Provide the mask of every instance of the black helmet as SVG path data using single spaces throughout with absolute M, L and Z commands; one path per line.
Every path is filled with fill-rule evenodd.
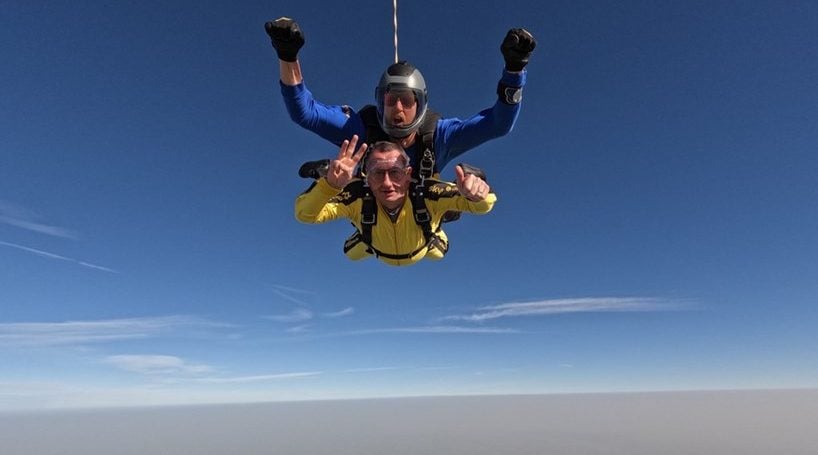
M 406 137 L 419 126 L 423 119 L 427 110 L 427 91 L 425 81 L 420 71 L 406 61 L 402 61 L 389 66 L 382 76 L 376 90 L 376 98 L 378 119 L 383 130 L 392 137 L 399 138 Z M 394 126 L 388 123 L 384 116 L 385 95 L 392 90 L 410 90 L 414 93 L 417 105 L 415 117 L 411 124 L 404 126 Z

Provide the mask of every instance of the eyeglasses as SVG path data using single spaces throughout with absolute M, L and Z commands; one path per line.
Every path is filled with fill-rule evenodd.
M 410 91 L 397 91 L 395 92 L 386 92 L 384 97 L 384 101 L 386 105 L 391 106 L 395 106 L 399 99 L 403 107 L 409 107 L 414 106 L 416 102 L 416 98 L 414 93 Z
M 382 182 L 388 174 L 390 181 L 398 180 L 405 176 L 407 172 L 407 168 L 394 167 L 389 169 L 377 169 L 371 170 L 366 173 L 367 177 L 371 178 L 375 181 Z

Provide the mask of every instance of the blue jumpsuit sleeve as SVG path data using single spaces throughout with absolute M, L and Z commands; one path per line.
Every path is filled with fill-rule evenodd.
M 442 170 L 449 162 L 458 156 L 488 141 L 508 134 L 513 128 L 519 113 L 521 104 L 508 105 L 502 102 L 498 98 L 493 107 L 486 109 L 467 119 L 463 120 L 456 118 L 443 118 L 438 121 L 435 138 L 435 146 L 438 170 Z M 527 72 L 523 70 L 522 72 L 516 73 L 504 71 L 499 84 L 511 87 L 521 87 L 525 85 Z
M 355 111 L 348 107 L 336 105 L 328 105 L 317 101 L 303 83 L 293 86 L 289 86 L 280 82 L 282 96 L 288 113 L 294 122 L 304 128 L 337 145 L 356 134 L 363 138 L 366 129 L 362 119 Z

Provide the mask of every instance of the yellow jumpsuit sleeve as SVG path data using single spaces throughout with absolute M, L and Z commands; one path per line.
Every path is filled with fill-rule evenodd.
M 447 211 L 458 211 L 481 215 L 490 212 L 497 200 L 496 194 L 492 192 L 483 200 L 475 202 L 470 201 L 458 193 L 455 184 L 450 183 L 444 184 L 436 184 L 428 190 L 435 193 L 440 197 L 432 197 L 427 203 L 436 214 L 441 214 Z
M 350 218 L 349 206 L 342 203 L 334 202 L 331 200 L 343 192 L 330 185 L 324 177 L 316 181 L 309 189 L 297 197 L 295 203 L 295 216 L 298 221 L 309 224 L 315 224 L 328 222 L 341 218 Z
M 481 215 L 486 214 L 492 210 L 497 198 L 494 193 L 489 193 L 485 199 L 480 201 L 474 202 L 470 201 L 463 196 L 455 197 L 458 207 L 464 207 L 462 210 L 469 213 Z

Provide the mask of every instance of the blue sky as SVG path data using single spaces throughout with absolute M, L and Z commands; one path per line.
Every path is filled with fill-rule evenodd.
M 817 387 L 818 176 L 818 7 L 812 2 L 631 1 L 622 3 L 509 1 L 404 2 L 399 5 L 399 54 L 423 70 L 434 110 L 463 119 L 492 104 L 502 65 L 499 45 L 508 28 L 523 26 L 537 37 L 520 118 L 512 134 L 469 152 L 462 160 L 485 168 L 500 200 L 492 213 L 446 226 L 452 246 L 445 261 L 398 269 L 373 261 L 350 263 L 340 250 L 350 224 L 300 225 L 293 217 L 293 199 L 309 184 L 295 175 L 302 161 L 334 155 L 335 148 L 289 121 L 279 94 L 277 61 L 262 27 L 265 21 L 287 14 L 299 21 L 308 41 L 300 56 L 307 86 L 324 102 L 360 106 L 371 102 L 379 74 L 393 60 L 391 2 L 303 2 L 284 7 L 268 2 L 180 3 L 14 3 L 4 6 L 5 25 L 0 32 L 0 360 L 0 409 L 460 394 Z

